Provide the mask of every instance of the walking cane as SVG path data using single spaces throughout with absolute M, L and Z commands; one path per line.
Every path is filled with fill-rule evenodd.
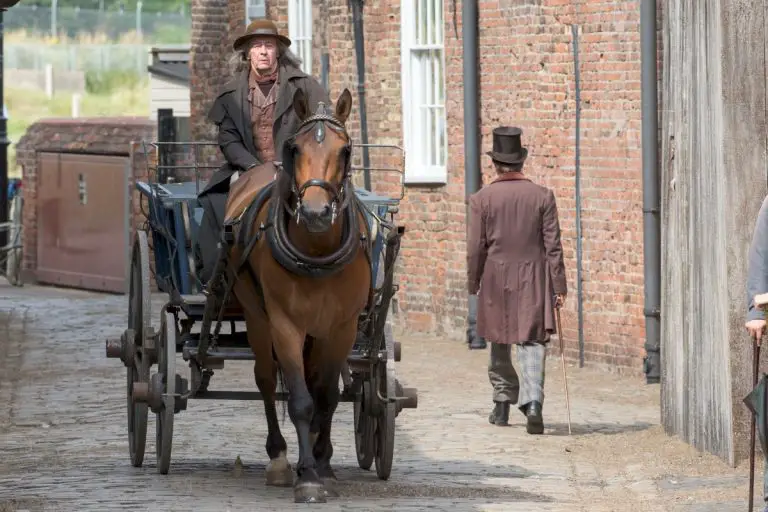
M 561 325 L 560 306 L 556 304 L 555 308 L 558 336 L 560 344 L 560 351 L 561 359 L 564 381 L 566 404 L 568 419 L 568 430 L 570 436 L 571 434 L 571 419 L 568 388 L 567 382 L 566 365 L 564 354 L 564 344 L 563 333 Z M 754 438 L 753 443 L 754 445 Z
M 753 512 L 754 502 L 755 459 L 756 437 L 756 414 L 753 414 L 751 420 L 750 456 L 750 472 L 749 495 L 749 501 L 748 508 L 749 512 Z M 758 381 L 760 350 L 760 340 L 753 340 L 753 388 L 756 387 Z

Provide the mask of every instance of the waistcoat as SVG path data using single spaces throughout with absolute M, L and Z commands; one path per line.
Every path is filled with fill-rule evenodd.
M 275 152 L 273 136 L 273 129 L 274 117 L 277 100 L 277 94 L 279 86 L 279 77 L 274 83 L 266 97 L 252 73 L 249 73 L 249 99 L 251 106 L 251 120 L 254 143 L 258 152 L 257 157 L 262 163 L 275 160 Z

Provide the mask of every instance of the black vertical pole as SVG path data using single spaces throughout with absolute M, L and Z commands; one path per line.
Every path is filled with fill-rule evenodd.
M 168 177 L 176 178 L 174 170 L 169 167 L 174 165 L 173 145 L 162 143 L 175 142 L 176 138 L 175 133 L 175 123 L 173 115 L 173 109 L 158 109 L 158 140 L 159 144 L 158 157 L 158 174 L 157 179 L 159 183 L 163 184 L 168 183 Z
M 646 323 L 646 355 L 644 367 L 647 384 L 660 383 L 660 346 L 661 342 L 660 317 L 661 254 L 660 235 L 660 176 L 658 155 L 657 38 L 657 0 L 642 0 L 641 5 L 640 32 L 641 42 L 641 125 L 644 237 L 644 312 Z
M 580 149 L 581 133 L 581 90 L 579 57 L 578 34 L 579 27 L 575 23 L 572 27 L 575 88 L 575 194 L 576 216 L 576 231 L 577 297 L 578 346 L 579 350 L 579 368 L 584 367 L 585 351 L 583 312 L 583 253 L 582 216 L 581 171 L 580 165 L 581 153 Z
M 321 83 L 326 92 L 330 92 L 329 85 L 329 69 L 330 63 L 329 56 L 328 52 L 324 51 L 321 55 Z
M 5 116 L 4 89 L 3 27 L 3 17 L 5 9 L 0 6 L 0 224 L 8 221 L 9 208 L 8 203 L 8 147 L 10 143 L 7 131 L 7 120 Z M 7 230 L 0 230 L 0 247 L 4 247 L 7 243 Z
M 477 1 L 462 1 L 462 31 L 464 103 L 464 139 L 465 161 L 465 199 L 467 203 L 470 196 L 482 188 L 482 179 L 480 163 L 480 132 L 478 108 L 479 102 L 478 22 L 479 18 Z
M 361 128 L 361 142 L 363 146 L 364 185 L 366 190 L 371 191 L 370 174 L 370 165 L 368 148 L 367 117 L 365 99 L 365 61 L 364 44 L 363 21 L 363 0 L 351 0 L 352 8 L 353 23 L 358 77 L 358 85 L 360 120 Z

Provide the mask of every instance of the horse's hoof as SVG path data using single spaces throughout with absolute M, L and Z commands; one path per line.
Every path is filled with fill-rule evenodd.
M 337 485 L 338 481 L 335 474 L 333 470 L 330 466 L 326 466 L 318 469 L 318 475 L 321 479 L 324 485 L 327 497 L 338 497 Z
M 315 482 L 300 482 L 294 488 L 294 499 L 295 503 L 326 503 L 326 492 L 324 487 L 322 484 Z
M 339 493 L 337 489 L 337 485 L 338 481 L 335 477 L 331 478 L 322 478 L 323 482 L 324 490 L 326 496 L 334 498 L 339 497 Z
M 290 465 L 285 458 L 278 458 L 270 461 L 266 470 L 266 485 L 270 486 L 285 487 L 289 487 L 293 485 L 294 481 L 294 477 L 292 469 Z

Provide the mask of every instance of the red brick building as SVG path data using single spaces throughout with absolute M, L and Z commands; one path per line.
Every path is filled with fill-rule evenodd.
M 489 0 L 479 3 L 479 49 L 482 161 L 486 184 L 493 169 L 484 153 L 491 148 L 493 127 L 504 124 L 521 125 L 530 153 L 526 171 L 535 181 L 553 188 L 558 201 L 569 282 L 568 313 L 563 319 L 571 357 L 577 354 L 575 187 L 575 91 L 572 25 L 578 25 L 581 81 L 581 189 L 583 244 L 583 295 L 585 358 L 588 363 L 604 363 L 623 371 L 640 372 L 644 353 L 641 139 L 639 0 Z M 465 228 L 462 45 L 462 0 L 367 0 L 364 5 L 367 110 L 369 142 L 404 145 L 407 152 L 406 193 L 398 218 L 406 225 L 399 276 L 400 288 L 395 312 L 398 323 L 411 331 L 428 331 L 462 338 L 466 319 Z M 352 18 L 348 0 L 267 0 L 264 7 L 255 0 L 193 0 L 191 93 L 193 133 L 200 138 L 214 138 L 215 130 L 204 118 L 219 85 L 226 80 L 226 58 L 233 40 L 246 23 L 246 10 L 256 17 L 262 9 L 294 40 L 294 52 L 305 59 L 306 70 L 320 78 L 320 54 L 326 49 L 330 56 L 329 85 L 333 101 L 346 86 L 356 100 L 350 123 L 357 142 L 359 133 L 357 83 Z

